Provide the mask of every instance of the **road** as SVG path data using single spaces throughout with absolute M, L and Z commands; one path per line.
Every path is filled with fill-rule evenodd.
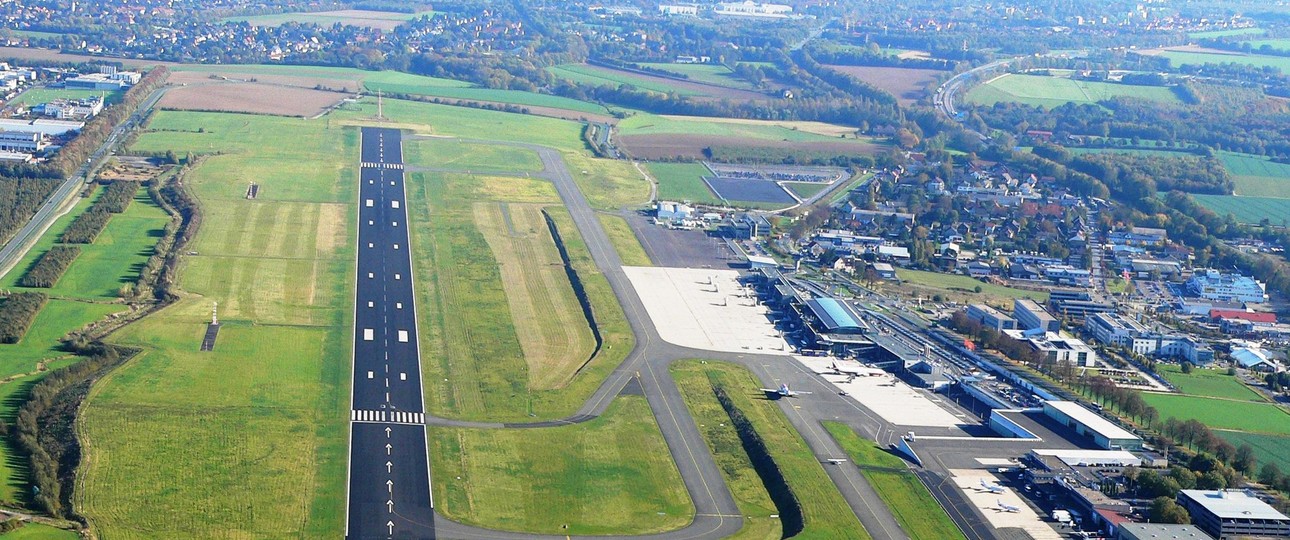
M 92 168 L 109 153 L 118 140 L 133 127 L 140 124 L 142 120 L 168 89 L 160 87 L 147 97 L 132 115 L 115 127 L 108 137 L 83 165 L 72 174 L 50 195 L 25 226 L 18 231 L 0 250 L 0 277 L 4 276 L 22 259 L 33 244 L 53 223 L 63 212 L 63 208 L 70 208 L 69 200 L 73 194 L 79 191 L 88 180 L 87 175 Z
M 435 537 L 433 506 L 422 392 L 413 276 L 408 242 L 406 200 L 401 150 L 401 133 L 395 129 L 363 128 L 361 149 L 353 363 L 353 380 L 347 501 L 346 537 L 352 540 L 386 538 L 430 539 Z
M 827 384 L 800 364 L 780 356 L 721 353 L 675 346 L 661 339 L 622 267 L 622 262 L 596 216 L 556 150 L 533 144 L 461 139 L 466 142 L 516 146 L 537 152 L 542 162 L 543 172 L 533 175 L 552 181 L 598 268 L 603 272 L 625 313 L 636 340 L 635 349 L 578 410 L 568 418 L 553 421 L 508 424 L 464 421 L 426 416 L 427 424 L 457 427 L 527 429 L 587 421 L 601 414 L 631 380 L 638 380 L 697 511 L 693 523 L 680 530 L 634 538 L 670 540 L 724 538 L 740 530 L 743 519 L 667 368 L 672 362 L 683 359 L 702 358 L 739 363 L 751 369 L 766 385 L 788 382 L 794 389 Z M 837 395 L 827 387 L 807 400 L 783 400 L 779 405 L 820 461 L 841 456 L 842 452 L 819 424 L 821 420 L 846 419 L 869 414 L 855 402 Z M 907 539 L 892 515 L 855 467 L 829 467 L 825 468 L 865 528 L 877 539 Z M 463 525 L 438 516 L 433 526 L 441 537 L 467 539 L 512 539 L 541 537 L 530 534 L 508 533 Z M 889 435 L 897 431 L 875 418 L 864 432 L 875 438 L 881 430 Z M 432 170 L 411 167 L 407 170 Z

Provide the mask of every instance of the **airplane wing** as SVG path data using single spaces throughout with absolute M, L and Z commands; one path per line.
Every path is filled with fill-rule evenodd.
M 763 388 L 758 389 L 763 392 L 772 393 L 778 393 L 780 389 Z

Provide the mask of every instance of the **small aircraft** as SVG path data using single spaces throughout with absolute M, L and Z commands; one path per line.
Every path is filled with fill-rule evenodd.
M 997 500 L 997 504 L 996 508 L 1003 512 L 1016 513 L 1021 511 L 1020 507 L 1003 503 L 1001 499 Z
M 777 397 L 798 397 L 802 395 L 808 395 L 812 392 L 802 392 L 792 391 L 787 384 L 781 384 L 777 389 L 761 388 L 758 390 Z
M 987 483 L 983 478 L 980 482 L 981 487 L 991 493 L 999 494 L 1004 492 L 1007 490 L 1003 487 L 996 483 Z

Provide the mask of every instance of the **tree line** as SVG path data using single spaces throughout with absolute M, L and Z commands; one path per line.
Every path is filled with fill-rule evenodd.
M 24 274 L 17 283 L 23 287 L 52 288 L 80 253 L 80 248 L 75 246 L 56 245 L 42 255 Z
M 64 231 L 61 238 L 62 242 L 72 244 L 91 244 L 105 228 L 113 214 L 120 213 L 125 211 L 137 192 L 140 184 L 136 182 L 117 181 L 109 184 L 91 207 L 77 217 Z
M 11 344 L 18 343 L 30 326 L 36 316 L 47 301 L 47 297 L 44 293 L 28 292 L 12 293 L 0 300 L 0 343 Z

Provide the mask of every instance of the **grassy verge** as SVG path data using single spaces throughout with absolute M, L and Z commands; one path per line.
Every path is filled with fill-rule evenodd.
M 452 139 L 410 139 L 404 140 L 405 160 L 427 166 L 477 172 L 541 172 L 542 164 L 537 154 L 530 150 L 508 146 L 467 143 Z
M 619 255 L 623 265 L 628 266 L 652 266 L 653 264 L 628 223 L 625 219 L 619 216 L 600 214 L 599 219 Z
M 793 427 L 775 402 L 764 399 L 763 393 L 752 391 L 762 385 L 746 369 L 732 364 L 711 362 L 686 362 L 675 365 L 672 372 L 682 389 L 686 400 L 693 411 L 711 411 L 719 416 L 695 416 L 720 424 L 730 419 L 716 398 L 715 389 L 723 389 L 734 407 L 747 418 L 756 434 L 761 439 L 800 507 L 803 519 L 803 530 L 795 538 L 870 538 L 805 442 Z M 707 435 L 715 434 L 725 439 L 707 439 L 715 453 L 722 453 L 719 463 L 732 464 L 750 458 L 742 447 L 733 445 L 729 438 L 735 431 L 733 427 L 719 426 L 700 430 Z M 754 487 L 755 473 L 722 466 L 723 473 L 740 487 L 741 509 L 745 503 L 754 512 L 764 503 Z M 760 537 L 761 531 L 749 530 L 751 537 Z M 754 518 L 754 527 L 760 526 Z
M 562 156 L 571 174 L 591 206 L 603 210 L 616 210 L 626 207 L 636 207 L 649 201 L 650 186 L 648 181 L 629 161 L 592 158 L 582 151 L 573 152 L 565 151 Z
M 522 430 L 489 430 L 430 428 L 432 466 L 437 478 L 453 479 L 434 483 L 437 508 L 451 519 L 486 527 L 535 533 L 568 535 L 643 534 L 683 528 L 695 513 L 644 397 L 624 396 L 617 398 L 601 417 L 586 423 L 550 428 Z
M 912 538 L 963 539 L 964 535 L 917 477 L 908 470 L 903 460 L 882 450 L 871 441 L 863 439 L 849 426 L 840 422 L 824 422 L 824 427 L 845 451 L 894 515 L 904 531 Z

